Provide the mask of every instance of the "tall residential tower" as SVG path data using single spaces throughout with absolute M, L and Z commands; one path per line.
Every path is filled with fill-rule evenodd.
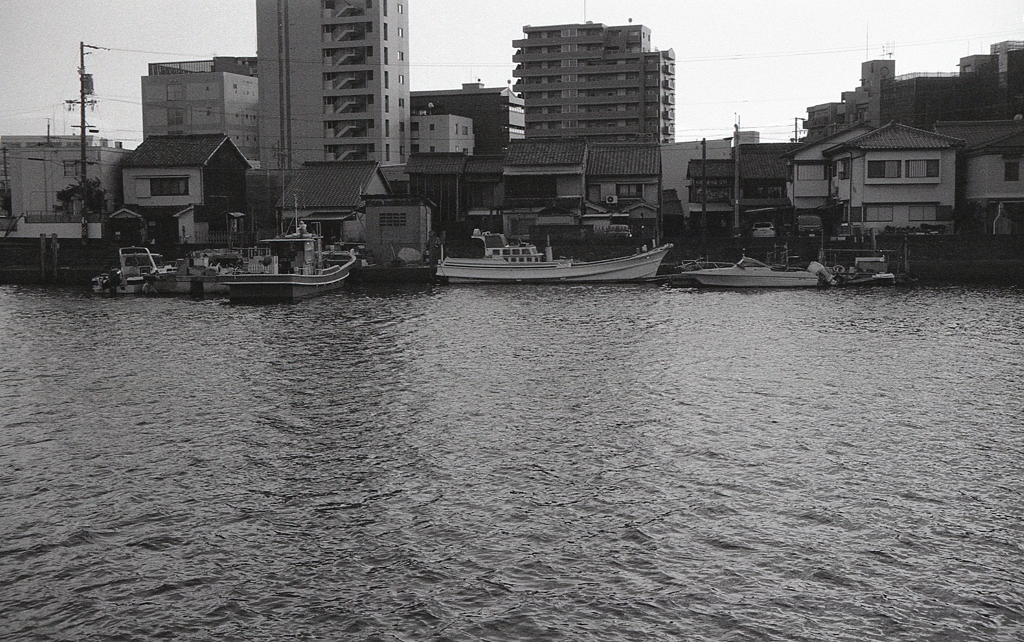
M 403 163 L 408 152 L 409 76 L 408 0 L 257 0 L 257 19 L 260 90 L 260 157 L 264 167 L 298 168 L 303 162 L 341 160 L 375 160 L 385 165 Z
M 512 59 L 517 65 L 513 75 L 519 79 L 514 88 L 525 100 L 527 138 L 554 137 L 583 137 L 608 141 L 631 140 L 674 142 L 675 58 L 673 50 L 652 51 L 650 29 L 641 25 L 608 27 L 602 24 L 587 23 L 523 28 L 526 38 L 512 41 L 516 51 Z

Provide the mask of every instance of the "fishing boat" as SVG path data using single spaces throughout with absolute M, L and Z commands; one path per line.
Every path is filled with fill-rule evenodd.
M 165 273 L 173 268 L 164 265 L 162 255 L 153 253 L 148 248 L 139 246 L 118 248 L 118 266 L 105 273 L 93 277 L 91 281 L 93 292 L 111 295 L 118 294 L 139 294 L 150 291 L 150 287 L 147 282 L 147 277 Z
M 745 256 L 738 263 L 725 267 L 717 267 L 695 270 L 686 273 L 686 277 L 700 285 L 707 286 L 741 288 L 817 287 L 831 283 L 834 278 L 831 272 L 818 262 L 811 262 L 805 270 L 786 267 L 774 267 Z
M 228 288 L 221 277 L 243 269 L 247 259 L 253 256 L 253 248 L 244 250 L 230 249 L 208 249 L 191 252 L 186 258 L 179 259 L 169 270 L 148 275 L 144 278 L 155 294 L 162 295 L 223 296 L 228 294 Z
M 587 262 L 565 259 L 553 259 L 550 246 L 543 254 L 532 244 L 511 245 L 501 233 L 480 232 L 476 230 L 472 237 L 484 242 L 484 256 L 480 258 L 466 258 L 446 257 L 437 265 L 436 275 L 450 283 L 485 283 L 620 282 L 641 281 L 653 278 L 657 273 L 659 265 L 673 245 L 667 244 L 652 250 L 645 250 L 630 256 Z
M 292 302 L 340 289 L 357 259 L 353 253 L 347 262 L 327 265 L 322 248 L 322 237 L 307 230 L 305 224 L 299 223 L 296 232 L 260 241 L 270 250 L 264 256 L 252 256 L 242 269 L 221 276 L 220 280 L 228 289 L 229 301 L 236 303 Z

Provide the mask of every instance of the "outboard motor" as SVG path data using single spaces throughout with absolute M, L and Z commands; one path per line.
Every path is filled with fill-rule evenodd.
M 831 271 L 827 269 L 824 265 L 816 261 L 812 261 L 807 268 L 808 271 L 818 276 L 820 286 L 821 285 L 831 285 L 835 278 Z

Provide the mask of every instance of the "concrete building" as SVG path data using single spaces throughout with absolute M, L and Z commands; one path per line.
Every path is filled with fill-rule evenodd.
M 97 197 L 87 209 L 84 224 L 81 203 L 66 198 L 68 187 L 79 186 L 81 178 L 81 138 L 77 136 L 4 136 L 1 142 L 6 163 L 11 199 L 11 211 L 0 219 L 0 236 L 38 238 L 40 234 L 55 234 L 61 238 L 100 238 L 102 216 L 113 212 L 120 203 L 122 190 L 121 163 L 132 151 L 123 149 L 122 143 L 92 136 L 86 136 L 87 179 L 98 179 L 103 198 Z
M 952 230 L 957 180 L 957 149 L 964 146 L 963 140 L 913 128 L 895 122 L 881 128 L 824 149 L 821 154 L 832 163 L 832 198 L 841 209 L 842 222 L 854 234 L 892 230 Z
M 409 100 L 409 63 L 408 0 L 257 0 L 257 30 L 260 77 L 260 159 L 265 168 L 298 168 L 305 162 L 371 160 L 387 165 L 404 163 L 408 152 Z
M 459 90 L 420 91 L 411 93 L 412 115 L 450 114 L 472 119 L 475 133 L 475 154 L 502 154 L 508 147 L 509 141 L 525 138 L 525 112 L 523 99 L 509 88 L 486 88 L 480 83 L 467 83 Z
M 808 107 L 805 123 L 808 141 L 820 140 L 860 123 L 877 128 L 893 122 L 927 130 L 939 121 L 995 120 L 1012 118 L 1017 114 L 1024 113 L 1024 41 L 1005 41 L 991 46 L 989 55 L 972 55 L 960 59 L 958 72 L 917 72 L 896 76 L 896 62 L 891 59 L 867 61 L 862 66 L 860 87 L 843 93 L 841 102 L 826 103 Z
M 259 158 L 258 127 L 259 91 L 255 58 L 236 58 L 218 57 L 211 60 L 180 62 L 152 63 L 142 81 L 143 118 L 144 138 L 156 135 L 192 135 L 225 134 L 250 162 Z
M 433 115 L 414 115 L 410 118 L 410 139 L 411 153 L 425 152 L 430 153 L 454 152 L 468 154 L 473 154 L 475 145 L 474 120 L 465 117 L 447 114 Z
M 674 142 L 675 58 L 673 50 L 652 51 L 650 29 L 641 25 L 609 27 L 602 24 L 587 23 L 524 28 L 525 38 L 513 41 L 516 83 L 515 88 L 524 98 L 526 111 L 526 134 L 528 138 L 581 137 L 609 141 L 635 141 Z

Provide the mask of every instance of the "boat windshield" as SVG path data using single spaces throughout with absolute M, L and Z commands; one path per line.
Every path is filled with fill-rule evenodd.
M 757 267 L 768 267 L 766 264 L 751 258 L 747 257 L 743 257 L 737 265 L 744 268 Z

